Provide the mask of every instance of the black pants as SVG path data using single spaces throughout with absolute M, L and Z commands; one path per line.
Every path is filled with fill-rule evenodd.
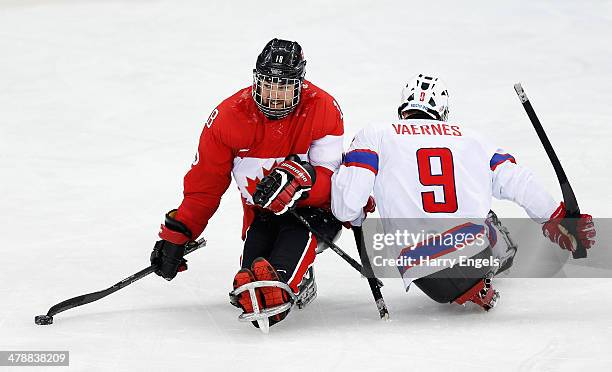
M 461 296 L 489 274 L 494 267 L 484 266 L 480 268 L 456 266 L 448 268 L 416 280 L 413 283 L 432 299 L 437 302 L 442 303 L 447 303 L 452 302 Z M 471 257 L 474 259 L 489 259 L 492 255 L 491 247 L 488 247 L 481 252 Z
M 242 258 L 242 268 L 250 268 L 253 261 L 259 257 L 266 258 L 278 273 L 281 281 L 286 282 L 296 292 L 298 286 L 307 270 L 314 262 L 318 240 L 301 222 L 290 213 L 286 213 L 282 215 L 276 215 L 270 212 L 263 211 L 258 213 L 248 230 L 246 236 Z M 316 231 L 331 239 L 340 231 L 341 224 L 331 213 L 318 208 L 299 208 L 295 211 L 304 217 Z

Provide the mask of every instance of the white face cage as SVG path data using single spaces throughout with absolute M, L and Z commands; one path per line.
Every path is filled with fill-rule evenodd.
M 286 117 L 299 103 L 302 85 L 302 79 L 297 78 L 292 79 L 277 77 L 262 74 L 254 70 L 253 76 L 252 95 L 254 100 L 261 111 L 268 117 L 274 119 L 280 119 Z

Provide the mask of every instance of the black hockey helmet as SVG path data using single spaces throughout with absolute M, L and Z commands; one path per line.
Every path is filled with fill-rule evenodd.
M 301 46 L 296 42 L 278 39 L 275 38 L 268 42 L 258 57 L 253 74 L 252 96 L 260 110 L 270 119 L 280 119 L 286 117 L 299 103 L 302 85 L 305 73 L 305 62 Z

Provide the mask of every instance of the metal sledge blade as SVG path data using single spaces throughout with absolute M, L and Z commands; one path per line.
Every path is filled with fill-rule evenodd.
M 269 334 L 270 327 L 269 326 L 269 319 L 267 318 L 263 318 L 265 319 L 258 319 L 257 322 L 258 325 L 260 330 L 261 331 L 265 334 Z
M 269 318 L 275 315 L 288 311 L 295 305 L 300 309 L 302 309 L 316 298 L 317 290 L 314 274 L 314 268 L 310 266 L 302 281 L 298 286 L 299 292 L 297 295 L 293 293 L 292 289 L 285 283 L 278 281 L 259 281 L 247 283 L 235 289 L 229 293 L 230 303 L 239 308 L 238 297 L 241 293 L 248 291 L 253 305 L 253 312 L 248 313 L 244 312 L 237 318 L 241 322 L 256 322 L 263 333 L 269 333 L 270 326 Z M 281 305 L 265 309 L 261 309 L 257 300 L 255 290 L 262 287 L 269 287 L 271 286 L 277 287 L 286 291 L 290 297 L 290 301 Z
M 242 322 L 256 322 L 263 333 L 268 334 L 270 328 L 269 317 L 279 314 L 286 311 L 290 310 L 298 298 L 293 294 L 290 287 L 285 283 L 277 281 L 258 281 L 245 284 L 230 292 L 230 301 L 232 304 L 237 303 L 237 296 L 243 292 L 248 291 L 254 311 L 250 313 L 242 313 L 237 319 Z M 262 287 L 269 287 L 272 286 L 284 289 L 290 295 L 291 300 L 288 302 L 278 306 L 266 309 L 261 309 L 257 300 L 255 289 Z
M 253 313 L 256 314 L 260 314 L 260 311 L 254 288 L 249 288 L 248 290 L 251 301 L 253 308 Z M 269 334 L 269 321 L 267 317 L 263 317 L 265 318 L 258 318 L 256 321 L 258 325 L 260 330 L 265 334 Z

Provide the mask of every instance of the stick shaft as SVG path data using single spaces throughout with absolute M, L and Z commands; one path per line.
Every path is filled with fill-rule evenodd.
M 516 83 L 514 88 L 534 128 L 552 164 L 558 179 L 561 188 L 562 194 L 566 209 L 566 218 L 561 223 L 572 235 L 576 236 L 576 231 L 577 219 L 580 215 L 580 211 L 576 197 L 556 153 L 527 96 L 520 83 Z M 587 257 L 587 253 L 585 247 L 577 240 L 576 252 L 572 252 L 573 258 L 582 258 Z
M 364 273 L 367 278 L 368 282 L 380 315 L 381 319 L 386 319 L 389 317 L 389 313 L 385 303 L 378 283 L 364 248 L 364 244 L 362 227 L 353 226 L 352 229 L 360 259 L 364 269 Z
M 101 299 L 141 279 L 154 272 L 156 268 L 153 264 L 128 277 L 108 288 L 100 291 L 89 293 L 71 298 L 61 302 L 53 306 L 48 310 L 47 315 L 52 316 L 75 307 L 81 306 Z M 187 248 L 185 254 L 186 255 L 206 245 L 206 241 L 202 239 L 196 242 L 197 244 Z
M 290 213 L 302 223 L 303 223 L 308 230 L 317 237 L 318 240 L 321 241 L 327 245 L 351 266 L 360 273 L 365 276 L 364 270 L 362 266 L 333 242 L 315 230 L 305 218 L 293 210 Z M 383 285 L 383 283 L 377 279 L 377 283 L 381 288 Z

